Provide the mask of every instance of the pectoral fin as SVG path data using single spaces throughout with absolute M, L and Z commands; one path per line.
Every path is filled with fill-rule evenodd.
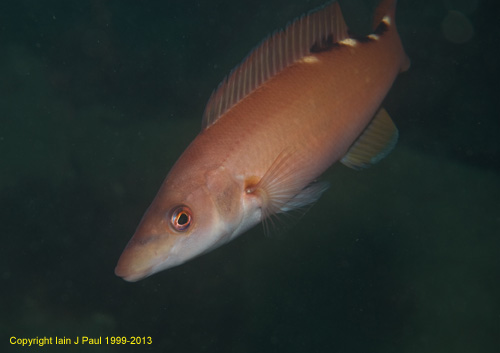
M 260 198 L 261 202 L 262 216 L 263 220 L 273 216 L 295 210 L 304 209 L 313 204 L 324 192 L 328 187 L 328 183 L 324 182 L 318 182 L 306 183 L 312 178 L 309 171 L 301 167 L 302 164 L 296 162 L 302 158 L 307 158 L 298 154 L 294 148 L 290 147 L 279 154 L 265 175 L 255 184 L 248 185 L 246 189 L 247 194 L 252 194 Z
M 345 156 L 341 159 L 341 163 L 351 168 L 358 170 L 366 168 L 378 162 L 390 153 L 396 144 L 398 137 L 398 131 L 387 112 L 384 108 L 380 108 L 371 122 L 360 136 L 350 148 Z

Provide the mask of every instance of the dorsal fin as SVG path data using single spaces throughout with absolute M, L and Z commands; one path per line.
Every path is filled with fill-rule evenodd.
M 316 51 L 320 48 L 334 44 L 348 37 L 347 28 L 338 3 L 334 2 L 312 11 L 308 14 L 299 18 L 282 30 L 276 32 L 267 38 L 248 55 L 239 66 L 233 69 L 227 77 L 220 83 L 218 88 L 213 92 L 205 108 L 202 125 L 203 130 L 213 124 L 219 117 L 259 86 L 286 67 L 310 53 L 312 48 Z
M 374 31 L 377 27 L 382 21 L 384 17 L 388 15 L 390 18 L 394 19 L 395 15 L 396 6 L 397 0 L 380 0 L 380 1 L 375 11 L 373 18 L 373 29 Z

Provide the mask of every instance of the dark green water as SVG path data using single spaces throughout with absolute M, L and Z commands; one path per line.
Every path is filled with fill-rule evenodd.
M 500 130 L 498 88 L 498 13 L 490 1 L 399 1 L 397 22 L 402 40 L 413 66 L 399 77 L 384 104 L 400 129 L 400 140 L 394 152 L 380 164 L 360 174 L 337 164 L 323 177 L 333 185 L 323 198 L 285 236 L 265 237 L 260 226 L 230 244 L 186 264 L 131 285 L 113 275 L 115 263 L 172 164 L 199 131 L 204 104 L 219 82 L 263 37 L 322 1 L 62 1 L 18 0 L 0 4 L 0 223 L 3 227 L 0 254 L 0 327 L 2 352 L 120 352 L 125 351 L 188 352 L 500 352 L 500 177 Z M 69 337 L 152 336 L 153 344 L 139 347 L 114 345 L 22 347 L 8 343 L 11 337 Z M 452 41 L 471 25 L 474 37 L 458 44 Z M 348 19 L 363 28 L 367 18 L 353 12 Z

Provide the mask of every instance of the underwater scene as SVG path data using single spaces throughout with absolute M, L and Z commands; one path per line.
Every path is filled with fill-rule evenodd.
M 400 133 L 395 149 L 376 165 L 359 172 L 336 162 L 318 180 L 330 186 L 306 213 L 294 212 L 285 217 L 285 231 L 257 225 L 226 244 L 182 264 L 131 283 L 115 275 L 115 266 L 173 164 L 201 131 L 204 108 L 214 89 L 262 40 L 295 19 L 326 3 L 322 0 L 170 0 L 160 1 L 108 0 L 19 0 L 0 3 L 0 218 L 3 244 L 0 248 L 0 327 L 2 352 L 305 352 L 492 353 L 500 351 L 500 120 L 498 40 L 500 32 L 496 2 L 485 0 L 399 0 L 396 11 L 397 31 L 412 66 L 398 75 L 383 104 Z M 345 22 L 358 39 L 370 33 L 378 0 L 340 0 Z M 252 151 L 262 140 L 244 147 Z M 178 223 L 184 225 L 187 216 L 179 216 Z

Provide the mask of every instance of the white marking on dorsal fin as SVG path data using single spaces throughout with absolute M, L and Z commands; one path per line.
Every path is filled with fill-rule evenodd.
M 300 62 L 306 63 L 310 64 L 319 62 L 319 59 L 314 55 L 307 55 L 309 56 L 305 56 L 299 60 L 301 61 Z
M 334 2 L 311 12 L 299 18 L 282 30 L 276 32 L 267 38 L 248 55 L 239 66 L 233 69 L 212 94 L 208 101 L 203 115 L 202 128 L 206 128 L 213 124 L 222 115 L 242 99 L 273 76 L 288 66 L 304 57 L 309 56 L 313 47 L 320 50 L 348 37 L 347 28 L 338 3 Z
M 357 45 L 357 41 L 355 39 L 351 38 L 347 38 L 343 40 L 338 43 L 346 45 L 353 47 L 355 47 Z

